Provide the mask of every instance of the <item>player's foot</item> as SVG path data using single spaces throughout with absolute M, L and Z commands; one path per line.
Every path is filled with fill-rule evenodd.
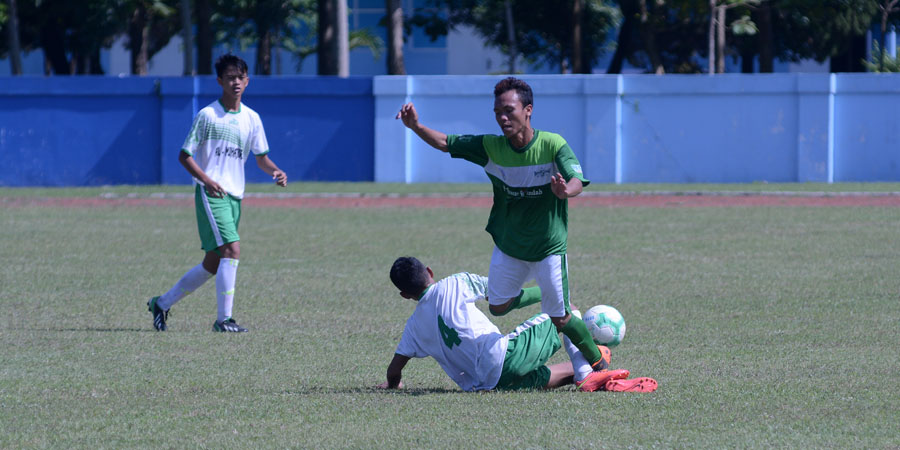
M 160 297 L 157 296 L 150 299 L 147 304 L 148 306 L 148 310 L 152 313 L 153 317 L 153 324 L 154 328 L 158 331 L 166 331 L 167 329 L 166 321 L 168 316 L 168 310 L 162 310 L 157 304 Z
M 586 392 L 592 392 L 602 389 L 609 381 L 627 378 L 631 373 L 626 369 L 619 369 L 611 370 L 606 369 L 592 372 L 581 382 L 576 383 L 577 388 Z
M 230 317 L 221 322 L 216 321 L 213 326 L 213 331 L 220 332 L 246 332 L 249 330 L 238 325 L 234 319 Z
M 601 354 L 601 359 L 594 363 L 592 367 L 595 371 L 608 369 L 611 359 L 611 353 L 608 347 L 601 345 L 597 345 L 598 348 Z
M 607 381 L 604 387 L 605 391 L 620 392 L 652 392 L 656 390 L 658 385 L 655 379 L 648 377 L 638 377 L 640 378 L 628 379 L 614 379 Z

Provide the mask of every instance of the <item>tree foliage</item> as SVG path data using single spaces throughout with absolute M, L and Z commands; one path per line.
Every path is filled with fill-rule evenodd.
M 573 58 L 571 37 L 573 0 L 565 0 L 550 2 L 542 0 L 511 0 L 516 50 L 530 64 L 544 63 L 560 68 L 560 72 L 566 72 Z M 508 32 L 504 0 L 429 0 L 430 8 L 413 16 L 410 23 L 423 28 L 433 39 L 447 34 L 449 30 L 461 25 L 471 25 L 485 40 L 487 45 L 497 48 L 505 54 L 509 54 L 511 47 Z M 619 19 L 618 9 L 604 0 L 585 0 L 582 16 L 584 22 L 582 38 L 583 58 L 591 66 L 596 64 L 600 56 L 608 50 L 608 35 Z

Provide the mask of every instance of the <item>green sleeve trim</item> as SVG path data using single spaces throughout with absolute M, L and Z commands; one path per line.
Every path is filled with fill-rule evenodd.
M 183 148 L 180 151 L 188 155 L 189 156 L 193 156 L 193 153 L 187 149 Z

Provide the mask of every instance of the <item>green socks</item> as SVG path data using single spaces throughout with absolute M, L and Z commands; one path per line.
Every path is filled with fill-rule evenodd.
M 541 292 L 539 287 L 535 286 L 534 287 L 524 288 L 503 313 L 495 313 L 491 311 L 492 315 L 498 316 L 502 316 L 513 310 L 523 308 L 541 301 Z
M 591 337 L 589 332 L 582 319 L 572 314 L 570 319 L 564 327 L 560 331 L 571 340 L 574 345 L 580 350 L 585 358 L 592 366 L 602 359 L 602 355 Z

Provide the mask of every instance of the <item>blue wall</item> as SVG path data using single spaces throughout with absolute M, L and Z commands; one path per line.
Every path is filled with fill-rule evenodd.
M 214 77 L 170 78 L 55 77 L 51 78 L 0 77 L 0 186 L 75 186 L 117 184 L 173 184 L 190 183 L 190 177 L 177 161 L 177 156 L 197 110 L 216 100 L 222 93 Z M 293 180 L 328 181 L 373 181 L 374 148 L 372 144 L 374 104 L 370 78 L 279 77 L 275 78 L 252 78 L 244 100 L 246 104 L 260 113 L 266 130 L 272 158 Z M 248 161 L 247 177 L 249 182 L 269 182 L 267 176 Z
M 535 89 L 534 127 L 559 133 L 568 140 L 592 181 L 603 183 L 656 182 L 787 182 L 900 181 L 900 74 L 792 74 L 736 75 L 541 75 L 523 76 Z M 414 101 L 424 124 L 447 133 L 499 133 L 492 111 L 494 76 L 435 76 L 330 78 L 332 77 L 252 77 L 245 101 L 262 115 L 274 160 L 295 181 L 462 182 L 485 182 L 482 168 L 431 149 L 393 117 L 404 102 Z M 0 186 L 74 186 L 116 184 L 189 184 L 190 178 L 176 157 L 196 111 L 219 97 L 221 90 L 212 77 L 128 78 L 98 77 L 0 77 Z M 249 182 L 269 182 L 261 171 L 248 167 Z
M 789 182 L 900 181 L 900 113 L 900 74 L 780 74 L 728 75 L 580 75 L 522 76 L 535 90 L 533 127 L 561 133 L 573 148 L 591 181 L 607 183 L 652 182 L 682 183 L 705 182 Z M 434 151 L 392 118 L 404 101 L 414 101 L 423 124 L 446 133 L 500 133 L 493 116 L 492 88 L 498 77 L 417 76 L 413 77 L 375 77 L 376 113 L 375 181 L 415 182 L 436 181 L 484 181 L 484 174 L 478 167 Z

